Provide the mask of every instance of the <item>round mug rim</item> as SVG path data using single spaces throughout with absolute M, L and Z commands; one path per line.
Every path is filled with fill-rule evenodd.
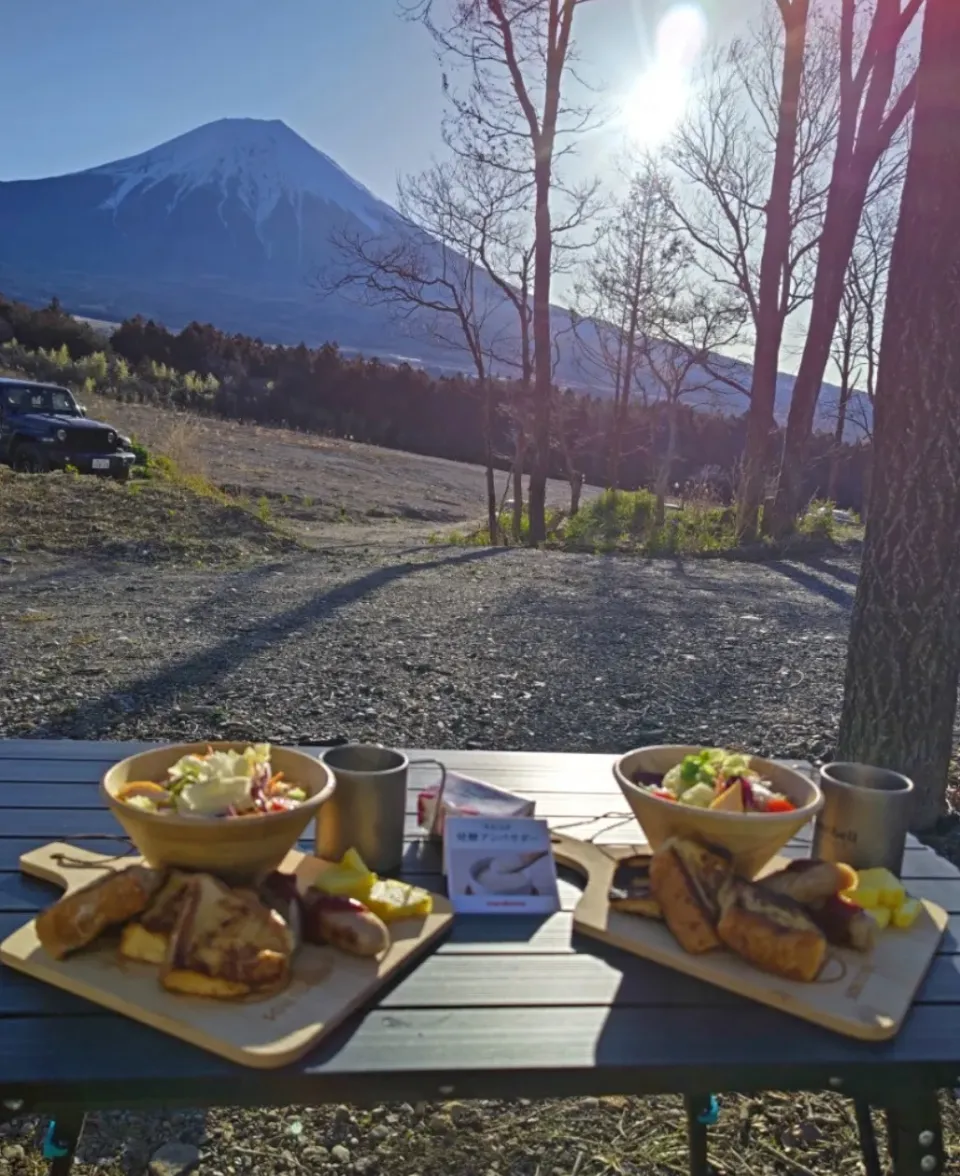
M 318 759 L 333 773 L 339 771 L 357 776 L 372 777 L 380 777 L 403 771 L 409 767 L 409 759 L 407 755 L 398 749 L 382 744 L 353 742 L 339 745 L 325 749 Z M 357 750 L 358 749 L 371 749 L 387 752 L 399 757 L 400 762 L 388 768 L 374 769 L 366 769 L 341 766 L 335 766 L 329 762 L 327 757 L 334 754 Z
M 905 775 L 892 769 L 880 768 L 855 761 L 832 761 L 821 766 L 818 773 L 822 782 L 825 778 L 831 785 L 843 788 L 862 796 L 880 797 L 885 796 L 908 795 L 915 791 L 915 782 Z M 891 777 L 901 782 L 902 786 L 895 788 L 875 788 L 841 779 L 832 774 L 830 770 L 838 767 L 863 769 L 862 768 Z

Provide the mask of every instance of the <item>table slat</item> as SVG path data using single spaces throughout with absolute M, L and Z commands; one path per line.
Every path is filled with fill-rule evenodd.
M 546 963 L 542 955 L 512 953 L 501 956 L 487 955 L 488 967 L 478 968 L 475 956 L 450 950 L 430 956 L 373 1004 L 377 1007 L 395 1009 L 575 1006 L 725 1008 L 753 1008 L 749 1001 L 671 970 L 595 943 L 582 942 L 580 953 L 560 955 Z M 4 972 L 0 977 L 0 1016 L 51 1015 L 93 1015 L 103 1010 L 23 974 Z M 937 957 L 916 998 L 916 1004 L 956 1004 L 960 955 Z
M 129 1020 L 108 1016 L 28 1017 L 4 1019 L 3 1072 L 18 1077 L 16 1086 L 0 1081 L 5 1089 L 51 1101 L 126 1105 L 145 1087 L 153 1103 L 211 1105 L 388 1100 L 403 1090 L 407 1097 L 562 1097 L 585 1093 L 824 1088 L 832 1081 L 907 1082 L 920 1073 L 932 1084 L 951 1085 L 960 1069 L 960 1006 L 933 1005 L 916 1007 L 899 1037 L 884 1043 L 861 1043 L 804 1023 L 789 1038 L 784 1017 L 760 1006 L 717 1009 L 564 1007 L 439 1010 L 374 1010 L 347 1022 L 302 1063 L 266 1075 L 237 1067 Z

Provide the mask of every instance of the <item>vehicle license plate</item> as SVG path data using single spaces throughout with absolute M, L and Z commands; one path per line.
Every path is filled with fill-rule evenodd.
M 105 458 L 94 458 L 92 461 L 92 468 L 96 470 L 110 470 L 110 460 Z

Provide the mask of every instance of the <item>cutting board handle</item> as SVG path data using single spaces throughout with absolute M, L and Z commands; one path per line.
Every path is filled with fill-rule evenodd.
M 25 874 L 55 885 L 68 892 L 82 888 L 122 864 L 127 865 L 140 860 L 127 854 L 120 856 L 93 852 L 65 843 L 51 843 L 22 855 L 19 860 L 20 868 Z
M 624 858 L 651 854 L 650 848 L 647 844 L 635 845 L 602 846 L 567 836 L 561 833 L 551 833 L 551 842 L 555 859 L 558 865 L 571 869 L 585 879 L 586 885 L 575 912 L 575 919 L 580 915 L 606 918 L 609 888 L 618 862 Z

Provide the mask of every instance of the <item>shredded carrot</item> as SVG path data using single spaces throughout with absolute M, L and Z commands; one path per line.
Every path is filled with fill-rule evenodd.
M 276 784 L 277 784 L 283 779 L 283 772 L 279 771 L 272 776 L 269 780 L 266 789 L 268 794 L 272 792 Z

